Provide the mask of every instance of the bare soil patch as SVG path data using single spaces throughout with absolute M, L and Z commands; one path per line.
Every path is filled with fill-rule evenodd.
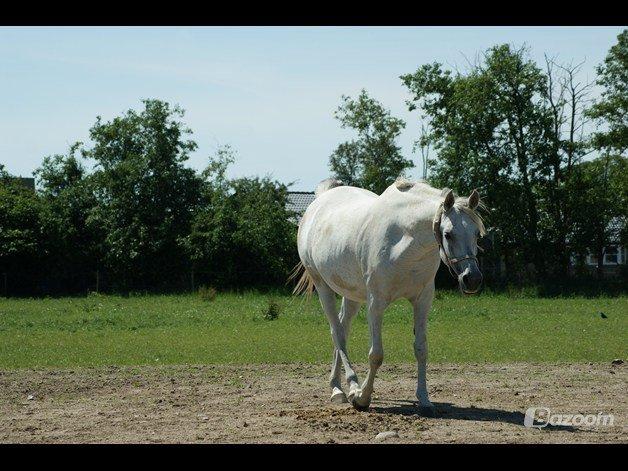
M 431 398 L 438 408 L 434 418 L 420 417 L 414 398 L 416 370 L 414 365 L 383 365 L 378 376 L 374 400 L 368 412 L 358 412 L 348 404 L 334 405 L 329 402 L 328 365 L 286 364 L 282 365 L 228 365 L 115 367 L 66 370 L 14 370 L 0 372 L 0 443 L 126 443 L 238 443 L 379 443 L 374 439 L 379 432 L 396 431 L 399 435 L 387 439 L 385 443 L 535 443 L 628 442 L 626 389 L 627 381 L 626 365 L 598 364 L 458 364 L 430 365 L 428 375 Z M 529 429 L 523 426 L 524 412 L 531 406 L 545 406 L 557 413 L 614 414 L 614 426 L 588 426 Z M 364 375 L 365 365 L 358 365 L 358 370 Z

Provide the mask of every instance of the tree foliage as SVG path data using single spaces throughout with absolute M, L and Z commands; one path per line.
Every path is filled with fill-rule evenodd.
M 203 203 L 195 217 L 187 244 L 199 279 L 208 280 L 221 287 L 283 284 L 290 270 L 296 263 L 296 226 L 290 219 L 292 215 L 286 208 L 288 186 L 267 178 L 247 178 L 227 179 L 226 172 L 228 165 L 234 161 L 233 153 L 229 147 L 219 149 L 204 172 Z
M 76 155 L 81 149 L 81 143 L 74 143 L 66 155 L 59 154 L 45 157 L 41 166 L 34 173 L 40 188 L 40 197 L 42 204 L 42 222 L 47 250 L 46 260 L 41 263 L 46 272 L 55 276 L 48 276 L 45 289 L 57 292 L 69 292 L 87 289 L 92 277 L 88 276 L 97 269 L 99 260 L 102 256 L 102 230 L 94 223 L 93 216 L 98 204 L 94 191 L 93 178 L 89 176 Z
M 44 235 L 42 222 L 43 206 L 36 194 L 7 173 L 0 164 L 0 277 L 0 293 L 10 290 L 20 294 L 25 294 L 35 289 L 38 281 L 39 266 L 45 255 Z M 14 274 L 10 281 L 4 281 L 8 273 Z
M 432 145 L 438 156 L 430 161 L 431 179 L 436 185 L 454 188 L 465 194 L 477 187 L 491 210 L 489 217 L 495 242 L 511 273 L 544 275 L 551 266 L 566 272 L 569 257 L 567 242 L 572 215 L 565 187 L 575 165 L 587 151 L 577 135 L 582 127 L 582 107 L 588 86 L 577 83 L 574 77 L 579 67 L 556 66 L 549 59 L 546 72 L 530 59 L 526 48 L 515 49 L 507 44 L 490 48 L 467 73 L 453 73 L 437 63 L 421 66 L 416 72 L 400 77 L 412 96 L 408 104 L 410 109 L 420 109 L 423 118 L 429 120 L 429 132 L 422 137 L 422 143 Z
M 184 165 L 196 144 L 190 137 L 191 131 L 182 123 L 183 110 L 158 100 L 145 100 L 140 111 L 131 110 L 109 121 L 98 118 L 90 131 L 91 145 L 73 144 L 67 153 L 45 157 L 36 172 L 38 191 L 32 192 L 0 167 L 0 273 L 9 275 L 8 292 L 16 294 L 36 294 L 82 292 L 95 289 L 100 279 L 100 289 L 120 291 L 139 290 L 176 290 L 190 287 L 194 272 L 199 282 L 222 287 L 245 287 L 283 284 L 290 270 L 296 263 L 296 226 L 286 208 L 287 186 L 267 178 L 227 178 L 226 173 L 234 154 L 228 147 L 220 149 L 201 174 Z M 92 171 L 86 170 L 82 157 L 90 158 L 96 165 Z
M 606 130 L 595 132 L 593 136 L 593 145 L 598 149 L 621 154 L 628 150 L 628 28 L 617 37 L 618 41 L 610 50 L 604 63 L 597 67 L 598 76 L 597 84 L 603 88 L 600 100 L 591 107 L 588 114 L 606 127 Z
M 200 180 L 193 169 L 183 166 L 190 154 L 198 145 L 187 136 L 192 133 L 181 121 L 184 111 L 159 100 L 143 100 L 144 108 L 140 113 L 130 109 L 122 116 L 105 123 L 99 116 L 89 133 L 94 145 L 85 154 L 96 162 L 96 170 L 93 175 L 94 189 L 98 202 L 93 215 L 94 222 L 100 227 L 104 236 L 102 252 L 104 265 L 112 279 L 123 286 L 141 288 L 165 286 L 179 281 L 188 267 L 181 240 L 189 233 L 193 214 L 200 202 Z
M 577 168 L 569 189 L 573 205 L 577 208 L 573 222 L 572 243 L 581 263 L 588 253 L 594 254 L 598 261 L 597 271 L 601 273 L 604 252 L 606 247 L 617 242 L 628 245 L 628 158 L 619 156 L 606 154 L 594 160 L 581 163 Z
M 335 116 L 343 128 L 350 128 L 357 131 L 357 139 L 340 144 L 330 157 L 330 167 L 335 177 L 341 180 L 346 184 L 365 188 L 380 194 L 398 177 L 407 169 L 413 167 L 413 163 L 402 156 L 400 147 L 396 144 L 396 140 L 405 126 L 404 121 L 391 115 L 379 102 L 368 95 L 363 89 L 357 99 L 353 99 L 347 96 L 342 96 L 342 103 L 336 111 Z

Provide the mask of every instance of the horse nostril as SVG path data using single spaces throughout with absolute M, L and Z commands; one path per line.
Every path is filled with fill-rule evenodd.
M 482 281 L 482 276 L 481 274 L 477 274 L 470 278 L 470 287 L 472 287 L 474 289 L 478 287 L 481 283 Z
M 482 274 L 469 272 L 462 275 L 461 279 L 463 284 L 465 288 L 470 290 L 474 290 L 478 288 L 482 281 Z

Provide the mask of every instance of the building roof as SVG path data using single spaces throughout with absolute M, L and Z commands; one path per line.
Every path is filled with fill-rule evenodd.
M 287 209 L 296 212 L 301 217 L 309 205 L 315 198 L 314 192 L 296 191 L 289 191 L 288 196 Z

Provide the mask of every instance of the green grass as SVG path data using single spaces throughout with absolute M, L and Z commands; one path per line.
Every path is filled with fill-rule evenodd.
M 332 349 L 328 325 L 315 296 L 308 302 L 303 299 L 279 295 L 219 293 L 214 301 L 203 300 L 197 295 L 175 295 L 126 297 L 96 295 L 80 298 L 40 299 L 0 299 L 0 368 L 68 367 L 110 365 L 236 363 L 330 362 Z M 430 317 L 428 331 L 430 362 L 563 362 L 580 361 L 603 362 L 626 357 L 628 340 L 628 297 L 543 299 L 484 294 L 474 297 L 463 297 L 454 293 L 438 293 Z M 407 301 L 398 301 L 386 311 L 383 333 L 386 362 L 413 362 L 413 333 L 411 308 Z M 368 329 L 363 309 L 355 319 L 350 344 L 350 354 L 355 363 L 366 362 L 368 348 Z M 263 318 L 272 297 L 280 307 L 279 317 L 273 321 Z M 609 318 L 602 319 L 599 312 L 604 312 Z

